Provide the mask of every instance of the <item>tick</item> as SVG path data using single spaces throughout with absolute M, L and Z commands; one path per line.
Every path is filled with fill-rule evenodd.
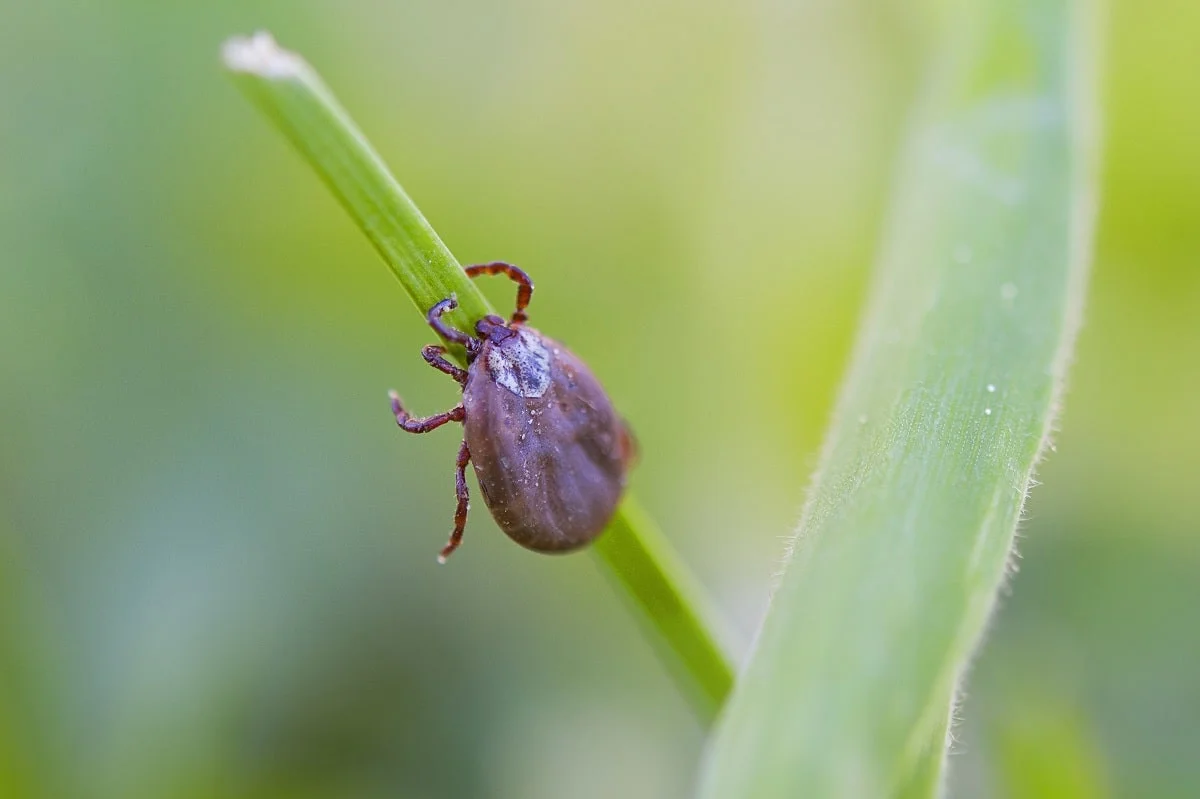
M 569 349 L 525 325 L 534 286 L 527 273 L 512 264 L 496 262 L 466 267 L 468 277 L 503 274 L 518 284 L 516 308 L 509 322 L 492 314 L 476 321 L 473 336 L 448 326 L 440 317 L 458 306 L 454 296 L 440 301 L 427 311 L 427 323 L 446 341 L 462 345 L 468 353 L 466 370 L 446 361 L 444 345 L 427 345 L 421 354 L 432 367 L 447 374 L 462 386 L 462 401 L 449 411 L 425 418 L 411 418 L 395 391 L 390 392 L 392 410 L 401 429 L 411 433 L 426 433 L 452 421 L 464 424 L 464 436 L 456 461 L 456 508 L 453 531 L 438 558 L 442 563 L 461 543 L 469 506 L 466 465 L 473 464 L 483 498 L 500 528 L 519 545 L 543 553 L 565 552 L 582 547 L 597 537 L 613 516 L 637 451 L 631 432 L 590 370 Z

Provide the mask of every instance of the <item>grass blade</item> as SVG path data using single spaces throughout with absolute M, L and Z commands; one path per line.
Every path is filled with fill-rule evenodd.
M 232 39 L 224 46 L 223 59 L 240 86 L 291 141 L 337 197 L 383 257 L 421 313 L 450 294 L 456 294 L 460 305 L 450 324 L 466 330 L 492 309 L 314 70 L 298 55 L 280 48 L 268 34 Z M 711 721 L 732 685 L 732 670 L 712 631 L 712 614 L 690 572 L 648 518 L 629 497 L 594 548 L 599 561 L 632 600 L 630 604 L 645 621 L 644 628 L 702 719 Z
M 914 767 L 902 781 L 894 793 L 895 799 L 929 799 L 938 796 L 944 781 L 944 777 L 947 749 L 950 743 L 947 736 L 952 722 L 952 708 L 946 708 L 946 712 L 941 717 L 940 724 L 935 725 L 918 756 Z
M 787 567 L 753 654 L 710 744 L 699 795 L 711 799 L 912 796 L 912 779 L 934 791 L 938 780 L 922 779 L 922 755 L 946 721 L 956 684 L 981 636 L 1008 563 L 1015 529 L 1038 456 L 1048 441 L 1082 301 L 1093 217 L 1090 19 L 1086 5 L 1068 0 L 979 0 L 965 4 L 935 68 L 904 159 L 859 342 Z
M 716 632 L 724 640 L 730 640 L 725 629 L 711 627 L 716 615 L 692 574 L 677 565 L 678 558 L 665 537 L 632 497 L 627 497 L 610 527 L 591 547 L 607 572 L 631 600 L 640 618 L 651 623 L 650 638 L 699 715 L 709 723 L 715 718 L 733 685 L 733 672 L 725 660 Z
M 492 311 L 479 291 L 318 75 L 302 57 L 279 47 L 269 34 L 261 33 L 249 38 L 233 38 L 224 45 L 223 60 L 241 89 L 267 114 L 310 164 L 356 222 L 401 283 L 422 316 L 432 305 L 454 293 L 460 307 L 446 316 L 453 326 L 471 331 L 474 321 Z

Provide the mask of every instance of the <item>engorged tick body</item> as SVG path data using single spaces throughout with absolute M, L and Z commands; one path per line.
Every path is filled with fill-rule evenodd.
M 395 391 L 390 394 L 397 423 L 408 432 L 424 433 L 451 421 L 464 422 L 465 434 L 456 465 L 458 507 L 453 532 L 439 559 L 444 560 L 461 542 L 469 502 L 464 469 L 472 461 L 485 501 L 501 529 L 518 544 L 538 552 L 565 552 L 588 544 L 602 531 L 612 517 L 623 491 L 627 472 L 635 457 L 635 446 L 629 430 L 588 368 L 564 346 L 523 325 L 533 286 L 527 275 L 514 265 L 498 262 L 465 268 L 468 275 L 505 274 L 519 284 L 516 310 L 510 324 L 495 315 L 478 320 L 473 337 L 445 325 L 440 316 L 458 305 L 452 297 L 441 301 L 428 310 L 427 321 L 446 340 L 466 347 L 468 366 L 464 371 L 444 359 L 445 347 L 428 345 L 422 354 L 432 366 L 452 376 L 463 386 L 463 403 L 445 413 L 423 419 L 410 418 Z

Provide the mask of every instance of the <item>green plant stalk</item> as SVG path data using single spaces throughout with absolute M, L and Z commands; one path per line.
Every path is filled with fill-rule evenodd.
M 699 795 L 706 799 L 933 796 L 940 782 L 944 730 L 958 681 L 982 637 L 1009 562 L 1016 527 L 1036 463 L 1048 442 L 1079 318 L 1089 257 L 1094 205 L 1093 21 L 1087 4 L 1070 0 L 976 0 L 962 3 L 931 76 L 901 168 L 861 332 L 790 557 L 750 659 L 718 724 L 705 759 Z
M 633 497 L 626 497 L 609 528 L 591 547 L 609 575 L 631 601 L 664 662 L 701 717 L 709 721 L 714 720 L 733 684 L 733 673 L 723 655 L 711 621 L 717 617 L 693 575 L 681 565 L 669 542 Z
M 378 250 L 422 315 L 435 303 L 454 294 L 460 307 L 448 317 L 453 326 L 471 331 L 475 320 L 494 311 L 312 68 L 298 55 L 280 48 L 268 34 L 261 33 L 249 38 L 232 38 L 223 49 L 224 62 L 246 94 L 273 120 L 336 196 Z M 627 498 L 592 550 L 631 599 L 660 654 L 705 723 L 714 719 L 732 685 L 732 669 L 712 630 L 712 614 L 690 572 L 632 498 Z M 454 354 L 461 364 L 465 355 L 459 347 Z

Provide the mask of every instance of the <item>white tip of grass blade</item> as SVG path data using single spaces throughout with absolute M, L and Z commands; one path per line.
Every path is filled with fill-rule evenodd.
M 226 66 L 233 71 L 253 74 L 268 79 L 282 79 L 296 77 L 305 70 L 305 63 L 300 56 L 279 46 L 272 35 L 264 30 L 247 37 L 234 37 L 226 41 L 222 49 L 222 58 Z

